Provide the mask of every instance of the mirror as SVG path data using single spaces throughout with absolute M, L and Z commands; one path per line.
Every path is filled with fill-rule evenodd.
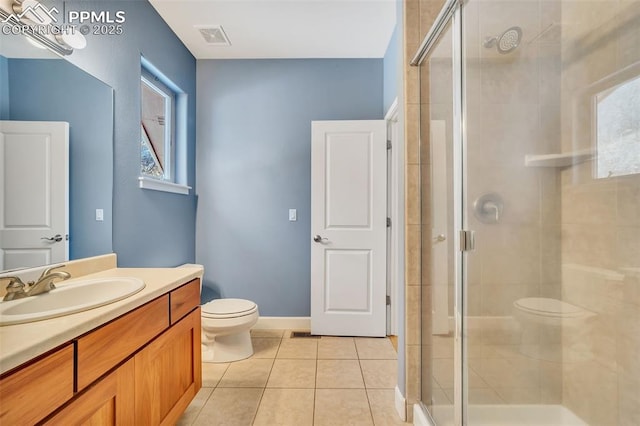
M 47 50 L 40 49 L 30 44 L 23 36 L 2 36 L 0 47 L 0 119 L 14 121 L 60 121 L 69 123 L 69 182 L 68 186 L 69 246 L 69 260 L 112 252 L 113 125 L 113 88 Z M 5 265 L 12 268 L 37 265 Z M 26 179 L 30 170 L 24 170 Z

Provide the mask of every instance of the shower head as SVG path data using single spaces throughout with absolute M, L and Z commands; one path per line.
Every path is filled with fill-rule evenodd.
M 504 54 L 509 53 L 518 47 L 521 41 L 522 35 L 522 30 L 519 26 L 514 26 L 509 28 L 500 35 L 498 36 L 484 38 L 483 46 L 486 48 L 491 48 L 495 46 L 500 54 Z

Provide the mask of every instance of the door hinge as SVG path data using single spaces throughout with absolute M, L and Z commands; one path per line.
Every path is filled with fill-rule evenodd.
M 391 305 L 391 298 L 388 294 L 386 297 L 386 305 L 389 306 Z
M 387 140 L 387 150 L 391 150 L 392 148 L 392 144 L 391 140 Z
M 475 232 L 470 230 L 460 230 L 460 251 L 464 252 L 467 251 L 471 251 L 475 249 Z
M 386 225 L 387 227 L 391 227 L 391 218 L 387 217 L 386 220 Z

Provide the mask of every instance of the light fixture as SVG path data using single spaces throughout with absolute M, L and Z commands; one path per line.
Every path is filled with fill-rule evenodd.
M 26 19 L 38 25 L 43 25 L 45 26 L 54 23 L 54 18 L 51 13 L 51 11 L 36 0 L 23 0 L 20 2 L 14 1 L 12 6 L 13 12 L 19 16 L 21 20 Z
M 40 42 L 28 37 L 26 37 L 25 40 L 31 45 L 39 49 L 47 50 L 46 49 L 48 48 Z
M 69 32 L 55 35 L 56 40 L 61 44 L 71 49 L 82 49 L 86 47 L 87 41 L 83 34 L 74 30 L 73 32 Z
M 67 56 L 73 53 L 74 49 L 83 49 L 87 43 L 86 38 L 72 27 L 61 26 L 52 30 L 51 26 L 56 25 L 57 20 L 54 14 L 59 11 L 55 8 L 48 8 L 36 0 L 5 0 L 0 3 L 0 22 L 11 27 L 18 27 L 20 29 L 10 34 L 24 34 L 29 42 L 36 45 L 45 47 L 62 56 Z M 39 27 L 49 27 L 49 31 L 40 31 L 35 28 Z

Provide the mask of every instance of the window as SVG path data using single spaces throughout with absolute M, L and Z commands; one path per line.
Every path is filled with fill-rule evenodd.
M 143 72 L 141 79 L 141 175 L 173 182 L 172 172 L 174 168 L 173 164 L 175 140 L 174 129 L 175 93 L 147 72 Z
M 603 178 L 640 173 L 640 76 L 599 93 L 595 96 L 597 165 L 596 178 Z
M 187 95 L 155 67 L 144 58 L 142 60 L 140 85 L 141 89 L 140 156 L 140 188 L 184 194 L 188 194 L 191 188 L 186 185 L 186 145 Z

